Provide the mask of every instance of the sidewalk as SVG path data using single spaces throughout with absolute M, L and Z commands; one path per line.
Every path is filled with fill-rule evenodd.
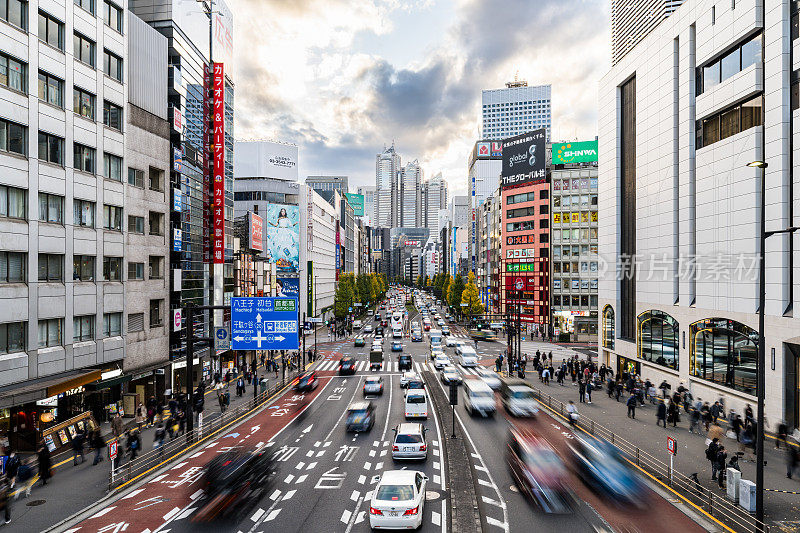
M 535 372 L 528 372 L 527 379 L 535 388 L 565 403 L 571 400 L 575 403 L 581 416 L 593 420 L 648 453 L 665 462 L 669 461 L 666 440 L 668 436 L 677 439 L 678 452 L 674 460 L 675 470 L 688 476 L 697 471 L 701 484 L 719 496 L 724 496 L 725 491 L 719 488 L 716 482 L 711 481 L 711 464 L 705 457 L 705 434 L 688 433 L 689 420 L 686 412 L 681 411 L 681 420 L 674 429 L 670 424 L 667 429 L 656 425 L 656 406 L 649 403 L 636 409 L 635 419 L 628 418 L 625 402 L 629 395 L 624 394 L 618 403 L 613 397 L 609 398 L 605 389 L 592 392 L 592 404 L 578 402 L 578 387 L 566 378 L 563 387 L 552 380 L 548 386 L 540 382 Z M 786 478 L 785 447 L 775 450 L 775 439 L 765 439 L 765 488 L 800 493 L 800 480 Z M 800 501 L 800 494 L 773 492 L 768 490 L 765 494 L 765 520 L 770 526 L 780 522 L 800 520 L 800 511 L 797 506 Z M 755 480 L 755 462 L 741 461 L 742 479 Z M 739 448 L 735 439 L 722 439 L 730 458 Z M 749 450 L 743 458 L 753 457 Z M 560 361 L 554 350 L 554 362 Z
M 93 466 L 94 451 L 87 449 L 83 463 L 73 467 L 72 451 L 52 456 L 53 476 L 45 487 L 38 480 L 29 496 L 25 499 L 24 488 L 15 485 L 15 499 L 10 500 L 11 508 L 11 523 L 3 527 L 3 533 L 37 531 L 41 531 L 47 528 L 106 495 L 109 481 L 110 465 L 107 447 L 102 453 L 103 461 Z M 216 389 L 206 390 L 204 413 L 204 425 L 220 416 L 220 407 L 216 397 Z M 155 426 L 142 427 L 141 436 L 142 447 L 140 454 L 152 451 Z M 253 398 L 253 386 L 247 385 L 245 394 L 241 397 L 235 396 L 235 386 L 230 387 L 231 396 L 229 410 Z M 267 388 L 271 387 L 280 377 L 276 380 L 274 372 L 264 373 L 261 367 L 258 376 L 267 378 Z M 133 419 L 125 419 L 127 429 L 135 426 Z M 120 454 L 124 451 L 125 438 L 120 441 Z M 108 442 L 113 437 L 109 431 L 103 438 Z M 121 465 L 128 464 L 128 457 L 122 457 Z M 106 432 L 109 424 L 104 424 L 100 427 Z

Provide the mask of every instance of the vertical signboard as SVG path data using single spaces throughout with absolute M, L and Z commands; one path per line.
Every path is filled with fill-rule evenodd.
M 224 264 L 224 225 L 225 190 L 224 185 L 225 165 L 224 136 L 225 102 L 224 71 L 222 63 L 214 63 L 213 70 L 213 114 L 214 120 L 213 141 L 214 147 L 213 174 L 213 264 Z
M 267 207 L 267 254 L 271 262 L 275 263 L 277 271 L 288 272 L 297 272 L 299 268 L 299 231 L 300 213 L 299 206 L 284 204 L 274 204 L 270 203 Z
M 307 263 L 307 317 L 315 317 L 314 300 L 314 294 L 315 286 L 314 282 L 313 265 L 313 261 L 309 260 Z
M 203 106 L 203 143 L 202 158 L 194 163 L 201 165 L 203 170 L 203 187 L 202 191 L 203 213 L 203 224 L 202 233 L 204 237 L 203 242 L 203 263 L 211 263 L 212 249 L 211 228 L 213 216 L 213 207 L 211 198 L 212 190 L 212 162 L 213 158 L 212 147 L 213 124 L 212 115 L 212 103 L 213 92 L 212 75 L 213 65 L 208 63 L 203 70 L 204 74 L 203 87 L 204 91 Z M 187 150 L 191 145 L 185 142 L 184 146 Z
M 336 226 L 335 255 L 335 278 L 338 282 L 339 276 L 341 259 L 340 256 L 340 238 L 339 225 L 337 220 Z
M 503 141 L 503 147 L 501 185 L 503 189 L 511 186 L 535 183 L 541 183 L 546 180 L 545 157 L 546 129 L 542 128 L 537 130 L 510 138 Z
M 263 251 L 263 219 L 258 215 L 252 212 L 248 212 L 249 220 L 249 234 L 250 248 L 259 251 Z
M 307 186 L 307 251 L 313 251 L 313 209 L 314 205 L 313 198 L 313 189 Z

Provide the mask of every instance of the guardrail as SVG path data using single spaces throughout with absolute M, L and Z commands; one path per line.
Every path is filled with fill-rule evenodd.
M 605 440 L 617 448 L 631 464 L 635 465 L 675 491 L 687 502 L 703 510 L 722 524 L 728 530 L 736 532 L 757 532 L 769 533 L 770 529 L 768 525 L 759 521 L 747 511 L 724 497 L 720 496 L 664 463 L 607 428 L 586 417 L 581 415 L 576 425 L 585 432 Z M 566 419 L 566 406 L 563 402 L 531 386 L 541 405 L 546 405 L 551 411 L 556 412 Z
M 197 427 L 190 432 L 169 440 L 165 439 L 164 444 L 140 455 L 135 459 L 112 469 L 109 475 L 108 491 L 112 491 L 147 472 L 163 465 L 193 448 L 200 441 L 210 439 L 220 433 L 235 420 L 259 408 L 269 399 L 297 377 L 300 373 L 294 372 L 263 392 L 246 402 L 226 411 L 217 417 L 204 421 L 202 427 Z M 122 449 L 123 440 L 119 439 L 119 454 L 123 453 Z

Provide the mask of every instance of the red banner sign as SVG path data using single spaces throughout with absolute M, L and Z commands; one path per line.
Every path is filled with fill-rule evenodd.
M 249 213 L 250 221 L 250 248 L 259 251 L 263 251 L 263 221 L 261 217 L 253 212 Z
M 214 125 L 213 136 L 214 155 L 213 160 L 213 264 L 224 264 L 225 190 L 224 180 L 225 174 L 225 151 L 224 147 L 225 139 L 224 131 L 225 106 L 224 97 L 225 92 L 224 83 L 224 72 L 222 63 L 214 63 L 213 72 L 213 121 Z

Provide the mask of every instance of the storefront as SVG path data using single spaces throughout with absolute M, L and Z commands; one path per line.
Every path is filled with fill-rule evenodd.
M 627 373 L 628 374 L 632 373 L 637 375 L 641 375 L 641 364 L 636 360 L 627 358 L 623 356 L 617 355 L 617 371 L 618 375 Z

